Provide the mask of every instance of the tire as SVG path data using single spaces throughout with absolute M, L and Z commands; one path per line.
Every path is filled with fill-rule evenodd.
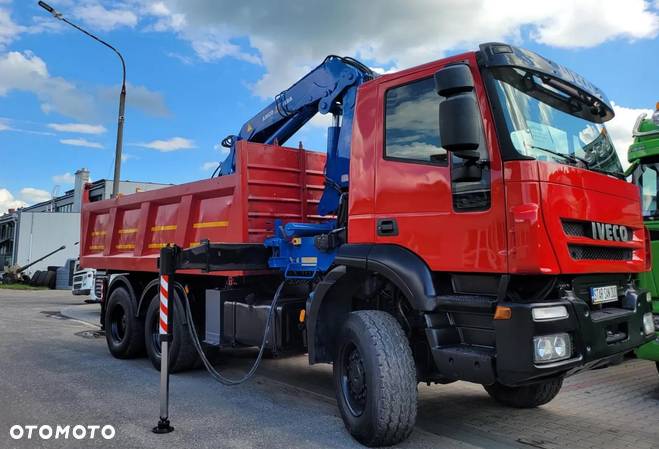
M 411 433 L 415 425 L 417 409 L 417 381 L 415 364 L 407 338 L 396 319 L 385 311 L 352 311 L 341 329 L 333 368 L 335 389 L 338 406 L 347 429 L 356 440 L 367 446 L 386 446 L 396 444 L 406 439 Z
M 184 310 L 177 294 L 174 293 L 175 305 L 173 317 L 173 338 L 169 348 L 169 372 L 172 373 L 180 372 L 192 369 L 198 366 L 199 358 L 189 333 L 188 324 L 184 324 L 183 316 Z M 155 369 L 160 370 L 161 364 L 161 351 L 159 337 L 160 303 L 159 296 L 157 295 L 152 299 L 147 311 L 145 322 L 143 339 L 144 339 L 147 354 Z
M 659 374 L 659 362 L 656 362 L 656 367 Z
M 134 302 L 125 288 L 119 287 L 113 291 L 108 300 L 104 317 L 104 326 L 107 345 L 110 352 L 114 357 L 122 359 L 135 358 L 144 354 L 144 342 L 143 338 L 144 328 L 144 324 L 142 320 L 136 316 Z
M 516 408 L 534 408 L 549 403 L 559 392 L 561 388 L 563 380 L 562 378 L 554 378 L 542 382 L 524 386 L 516 387 L 510 387 L 502 385 L 498 383 L 488 386 L 483 386 L 490 396 L 498 402 L 504 405 Z

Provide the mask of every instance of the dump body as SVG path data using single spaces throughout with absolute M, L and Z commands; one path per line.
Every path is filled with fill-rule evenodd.
M 217 243 L 261 243 L 272 232 L 275 217 L 286 221 L 305 222 L 318 221 L 317 206 L 323 187 L 324 154 L 303 150 L 241 141 L 238 145 L 236 174 L 214 178 L 92 203 L 84 202 L 82 211 L 80 266 L 99 269 L 155 272 L 160 249 L 170 243 L 185 248 L 197 246 L 204 239 Z

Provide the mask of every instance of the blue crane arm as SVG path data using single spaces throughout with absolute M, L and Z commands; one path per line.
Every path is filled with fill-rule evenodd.
M 219 167 L 219 176 L 234 173 L 236 144 L 241 140 L 269 144 L 283 144 L 313 117 L 317 113 L 325 114 L 330 113 L 334 115 L 334 125 L 328 128 L 327 157 L 325 169 L 325 189 L 319 204 L 319 215 L 333 214 L 337 209 L 341 192 L 348 188 L 349 159 L 353 117 L 357 87 L 375 76 L 371 70 L 354 59 L 335 56 L 328 56 L 322 63 L 286 90 L 277 95 L 273 102 L 244 124 L 237 136 L 229 136 L 223 140 L 222 145 L 229 148 L 229 154 Z

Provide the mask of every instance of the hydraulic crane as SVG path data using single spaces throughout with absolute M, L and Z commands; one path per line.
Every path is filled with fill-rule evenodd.
M 338 208 L 340 195 L 348 188 L 349 157 L 354 109 L 357 88 L 364 82 L 372 79 L 376 76 L 372 70 L 353 58 L 330 55 L 318 66 L 290 87 L 275 97 L 273 102 L 267 106 L 243 125 L 238 135 L 228 135 L 221 144 L 231 150 L 219 169 L 219 176 L 231 174 L 235 171 L 236 143 L 240 140 L 268 144 L 283 144 L 313 117 L 317 113 L 333 115 L 333 124 L 328 128 L 327 147 L 327 161 L 325 169 L 325 189 L 319 204 L 318 211 L 321 216 L 335 213 Z

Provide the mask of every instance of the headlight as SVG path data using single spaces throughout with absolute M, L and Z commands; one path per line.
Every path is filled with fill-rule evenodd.
M 532 313 L 533 321 L 550 321 L 564 319 L 568 317 L 568 312 L 565 306 L 560 305 L 562 306 L 543 307 L 532 308 Z
M 647 302 L 652 302 L 652 296 L 651 292 L 647 291 L 649 292 L 646 292 L 646 298 Z
M 544 363 L 557 361 L 567 359 L 571 356 L 572 350 L 570 336 L 566 333 L 534 337 L 534 363 Z
M 655 332 L 655 327 L 652 313 L 645 313 L 643 316 L 643 326 L 644 332 L 647 336 Z

